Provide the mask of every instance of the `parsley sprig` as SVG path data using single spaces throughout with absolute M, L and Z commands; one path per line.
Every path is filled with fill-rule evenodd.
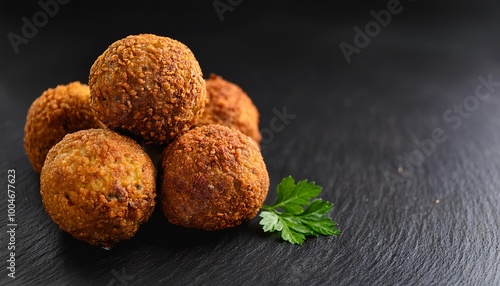
M 290 175 L 281 181 L 277 188 L 277 201 L 271 205 L 263 205 L 260 215 L 261 219 L 260 224 L 265 232 L 280 232 L 282 239 L 291 243 L 302 245 L 307 236 L 317 236 L 321 235 L 336 236 L 341 234 L 336 223 L 325 215 L 334 207 L 331 202 L 317 198 L 323 189 L 314 183 L 303 180 L 295 184 L 295 181 Z

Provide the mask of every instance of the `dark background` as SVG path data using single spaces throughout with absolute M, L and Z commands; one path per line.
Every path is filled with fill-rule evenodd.
M 36 2 L 0 1 L 0 116 L 1 155 L 0 238 L 0 284 L 39 285 L 343 285 L 500 285 L 500 193 L 500 90 L 491 91 L 491 97 L 463 116 L 459 125 L 452 124 L 442 116 L 474 95 L 480 76 L 500 82 L 500 6 L 493 1 L 402 1 L 403 12 L 393 16 L 390 23 L 348 64 L 339 47 L 342 41 L 353 44 L 354 30 L 373 20 L 370 11 L 386 9 L 388 1 L 243 1 L 220 19 L 210 1 L 107 1 L 95 2 L 73 0 L 59 7 L 59 12 L 15 53 L 6 35 L 10 32 L 21 34 L 22 16 L 30 19 L 40 8 Z M 291 245 L 261 231 L 257 219 L 236 228 L 219 232 L 201 232 L 171 226 L 157 209 L 148 223 L 142 226 L 134 238 L 106 251 L 85 244 L 60 231 L 44 211 L 39 192 L 39 176 L 34 173 L 24 152 L 22 140 L 26 114 L 31 102 L 47 88 L 77 80 L 87 82 L 90 65 L 110 44 L 128 34 L 153 33 L 174 38 L 189 46 L 199 61 L 205 76 L 215 72 L 238 84 L 251 96 L 261 113 L 260 128 L 269 128 L 275 109 L 296 115 L 282 131 L 264 137 L 263 153 L 271 179 L 271 188 L 267 202 L 275 200 L 275 185 L 286 175 L 312 180 L 325 188 L 322 197 L 336 204 L 330 215 L 344 232 L 340 237 L 309 238 L 302 246 Z M 16 217 L 18 224 L 16 235 L 16 280 L 7 277 L 7 227 L 7 169 L 16 169 Z M 406 163 L 419 147 L 416 141 L 427 141 L 438 127 L 447 139 L 433 147 L 415 168 Z M 398 179 L 387 180 L 387 173 Z

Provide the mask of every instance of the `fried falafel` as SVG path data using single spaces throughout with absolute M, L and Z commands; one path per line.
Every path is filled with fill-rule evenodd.
M 255 142 L 260 143 L 262 138 L 259 129 L 259 113 L 257 108 L 254 104 L 249 96 L 237 85 L 222 78 L 212 73 L 206 81 L 207 93 L 208 101 L 202 114 L 195 125 L 199 126 L 211 124 L 220 124 L 238 129 L 244 134 L 251 137 Z
M 44 207 L 52 219 L 60 228 L 74 237 L 94 245 L 109 248 L 118 242 L 132 237 L 136 232 L 140 224 L 148 220 L 153 211 L 155 204 L 155 172 L 154 167 L 150 159 L 137 142 L 127 137 L 106 129 L 89 129 L 80 131 L 67 135 L 49 151 L 41 172 L 40 185 L 40 191 Z
M 218 124 L 212 124 L 195 128 L 185 133 L 172 142 L 163 152 L 161 162 L 161 193 L 162 209 L 169 222 L 181 226 L 209 230 L 219 230 L 236 226 L 255 217 L 266 198 L 269 186 L 269 176 L 263 159 L 257 144 L 249 137 L 237 130 Z
M 90 106 L 90 94 L 88 86 L 79 82 L 73 82 L 66 85 L 59 85 L 54 88 L 50 88 L 42 93 L 31 105 L 28 111 L 24 131 L 24 148 L 34 170 L 38 173 L 40 172 L 47 154 L 49 150 L 67 134 L 80 130 L 92 128 L 98 128 L 102 126 Z
M 198 62 L 189 48 L 180 42 L 170 38 L 149 34 L 141 34 L 126 37 L 113 43 L 99 56 L 90 69 L 89 83 L 91 96 L 91 104 L 100 120 L 110 128 L 132 134 L 147 143 L 163 144 L 168 142 L 178 135 L 190 129 L 203 110 L 206 100 L 206 88 L 201 69 Z

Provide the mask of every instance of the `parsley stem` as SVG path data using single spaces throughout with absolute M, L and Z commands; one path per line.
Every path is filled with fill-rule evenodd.
M 261 208 L 261 210 L 265 210 L 270 211 L 274 210 L 274 207 L 266 205 L 262 205 Z

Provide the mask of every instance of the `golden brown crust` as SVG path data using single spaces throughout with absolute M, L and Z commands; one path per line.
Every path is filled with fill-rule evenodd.
M 208 101 L 202 114 L 195 125 L 199 126 L 213 124 L 220 124 L 238 129 L 244 134 L 251 137 L 255 142 L 260 143 L 262 137 L 259 130 L 259 112 L 249 96 L 237 85 L 228 81 L 217 75 L 211 74 L 210 78 L 206 80 L 207 93 Z
M 89 129 L 80 131 L 67 135 L 49 151 L 47 158 L 41 172 L 40 185 L 42 200 L 46 210 L 56 224 L 76 238 L 87 242 L 93 245 L 109 248 L 119 241 L 130 238 L 136 233 L 140 224 L 148 220 L 154 208 L 155 202 L 155 172 L 153 164 L 147 155 L 135 141 L 110 130 L 100 129 Z
M 147 143 L 167 143 L 176 136 L 188 130 L 200 115 L 205 104 L 206 98 L 206 87 L 199 64 L 188 47 L 178 41 L 165 37 L 147 34 L 129 36 L 111 44 L 105 52 L 99 56 L 91 68 L 89 79 L 91 98 L 91 104 L 100 120 L 110 128 L 127 131 L 139 137 Z
M 207 230 L 217 230 L 233 227 L 251 219 L 256 215 L 265 199 L 269 188 L 269 179 L 266 167 L 257 144 L 249 137 L 237 130 L 217 124 L 198 127 L 187 132 L 179 137 L 164 150 L 161 163 L 162 173 L 162 208 L 169 221 L 174 224 Z
M 73 82 L 66 85 L 59 85 L 55 88 L 51 88 L 47 90 L 33 102 L 28 111 L 24 132 L 24 145 L 26 153 L 35 171 L 39 173 L 50 148 L 60 141 L 66 134 L 85 129 L 94 128 L 99 128 L 101 125 L 90 106 L 90 95 L 88 86 L 77 82 Z

